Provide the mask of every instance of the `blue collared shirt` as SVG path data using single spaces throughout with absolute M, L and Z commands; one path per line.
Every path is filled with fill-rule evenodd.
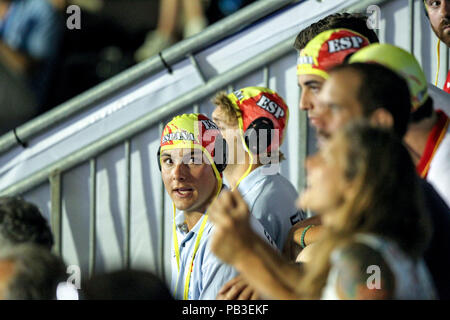
M 224 284 L 238 275 L 237 270 L 223 262 L 212 253 L 210 248 L 211 238 L 213 236 L 214 228 L 208 217 L 199 246 L 194 261 L 191 276 L 188 294 L 188 300 L 214 300 Z M 195 225 L 190 231 L 188 231 L 183 212 L 178 212 L 175 218 L 177 237 L 179 245 L 180 257 L 180 273 L 178 270 L 176 257 L 174 247 L 172 242 L 172 256 L 171 267 L 172 271 L 171 286 L 171 290 L 176 299 L 182 300 L 184 292 L 186 276 L 192 257 L 195 245 L 201 225 L 206 216 L 204 215 Z M 262 226 L 254 217 L 250 216 L 250 224 L 253 230 L 262 238 L 276 247 L 274 243 L 267 234 Z
M 259 167 L 251 172 L 248 176 L 244 178 L 238 186 L 238 190 L 241 194 L 246 202 L 252 215 L 257 219 L 275 242 L 278 249 L 282 249 L 292 226 L 296 223 L 306 218 L 306 216 L 304 212 L 296 208 L 296 201 L 298 194 L 293 185 L 284 177 L 278 173 L 274 174 L 264 174 L 269 171 L 270 164 L 263 166 Z

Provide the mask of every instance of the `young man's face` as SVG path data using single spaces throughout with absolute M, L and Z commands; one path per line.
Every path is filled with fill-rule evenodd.
M 326 81 L 318 97 L 319 111 L 316 116 L 322 124 L 322 130 L 318 134 L 319 145 L 322 145 L 324 141 L 328 140 L 334 132 L 342 127 L 352 120 L 363 116 L 363 109 L 358 99 L 360 84 L 360 79 L 359 75 L 352 71 L 344 70 L 342 71 L 334 72 L 330 74 L 330 78 Z
M 309 122 L 316 130 L 319 134 L 323 128 L 323 124 L 319 118 L 317 117 L 320 112 L 320 106 L 318 100 L 318 96 L 321 90 L 324 83 L 325 83 L 325 79 L 319 76 L 315 75 L 298 75 L 298 84 L 302 91 L 299 103 L 300 110 L 307 111 Z
M 210 164 L 206 162 L 206 158 L 200 150 L 188 149 L 173 149 L 171 150 L 165 150 L 161 152 L 161 172 L 165 188 L 175 205 L 177 209 L 189 212 L 195 211 L 200 212 L 205 212 L 216 190 L 217 182 L 214 172 Z
M 438 1 L 434 0 L 426 0 L 425 2 L 431 26 L 437 37 L 443 41 L 450 48 L 450 0 L 442 0 Z

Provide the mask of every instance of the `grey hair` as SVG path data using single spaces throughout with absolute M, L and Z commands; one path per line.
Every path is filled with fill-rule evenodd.
M 0 261 L 9 261 L 13 263 L 14 272 L 12 278 L 7 287 L 4 298 L 8 300 L 52 300 L 56 299 L 56 290 L 59 283 L 66 280 L 66 265 L 61 259 L 42 246 L 31 244 L 22 244 L 18 245 L 2 247 L 0 253 Z

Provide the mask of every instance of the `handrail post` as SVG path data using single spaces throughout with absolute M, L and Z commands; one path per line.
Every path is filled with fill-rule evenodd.
M 62 204 L 61 197 L 62 193 L 61 182 L 61 174 L 58 170 L 51 173 L 49 178 L 50 188 L 51 211 L 50 218 L 51 229 L 53 234 L 54 241 L 53 252 L 61 257 L 62 255 Z

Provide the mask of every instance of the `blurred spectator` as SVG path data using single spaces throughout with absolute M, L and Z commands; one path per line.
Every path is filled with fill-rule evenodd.
M 0 249 L 0 300 L 52 300 L 56 299 L 56 289 L 59 283 L 66 281 L 66 266 L 62 260 L 43 247 L 30 244 L 23 244 Z
M 159 0 L 159 15 L 156 30 L 148 31 L 145 41 L 135 53 L 135 61 L 140 62 L 152 56 L 157 54 L 164 49 L 172 45 L 182 38 L 187 38 L 200 32 L 209 25 L 223 18 L 236 12 L 240 9 L 257 0 L 163 0 Z
M 0 0 L 0 75 L 1 79 L 0 92 L 0 103 L 2 112 L 0 134 L 10 130 L 37 114 L 44 104 L 53 70 L 59 52 L 63 26 L 63 21 L 61 15 L 49 0 Z
M 0 200 L 0 250 L 7 246 L 23 243 L 31 243 L 42 246 L 49 250 L 53 247 L 53 236 L 46 220 L 36 206 L 17 197 L 2 197 Z
M 435 105 L 433 100 L 428 93 L 428 84 L 424 73 L 418 62 L 412 54 L 398 47 L 388 44 L 376 44 L 360 50 L 350 58 L 349 63 L 362 62 L 379 63 L 388 67 L 400 74 L 407 80 L 410 91 L 412 108 L 409 126 L 404 138 L 404 142 L 408 148 L 416 166 L 417 173 L 431 184 L 438 192 L 444 201 L 450 206 L 450 121 L 447 115 Z
M 84 300 L 173 300 L 173 298 L 164 282 L 151 272 L 134 270 L 120 270 L 95 276 L 88 281 L 82 287 L 82 295 Z
M 177 26 L 181 19 L 184 19 L 182 28 L 183 38 L 187 38 L 195 34 L 200 32 L 208 25 L 208 21 L 204 13 L 205 1 L 201 0 L 160 0 L 160 5 L 157 29 L 149 32 L 143 45 L 136 51 L 135 58 L 138 62 L 142 61 L 158 53 L 176 42 L 177 34 Z M 184 16 L 182 18 L 178 15 L 182 12 Z
M 136 26 L 131 18 L 126 19 L 127 16 L 137 14 L 135 8 L 128 8 L 124 10 L 124 6 L 129 6 L 128 1 L 78 0 L 51 0 L 57 3 L 57 7 L 69 18 L 69 14 L 65 14 L 67 6 L 74 5 L 80 6 L 81 12 L 81 29 L 72 29 L 64 28 L 63 39 L 61 46 L 61 58 L 57 62 L 55 75 L 51 84 L 51 91 L 44 109 L 47 110 L 67 101 L 77 95 L 114 76 L 135 64 L 133 56 L 134 52 L 144 38 L 142 30 Z M 141 0 L 141 6 L 137 7 L 152 8 L 151 1 L 146 4 Z

